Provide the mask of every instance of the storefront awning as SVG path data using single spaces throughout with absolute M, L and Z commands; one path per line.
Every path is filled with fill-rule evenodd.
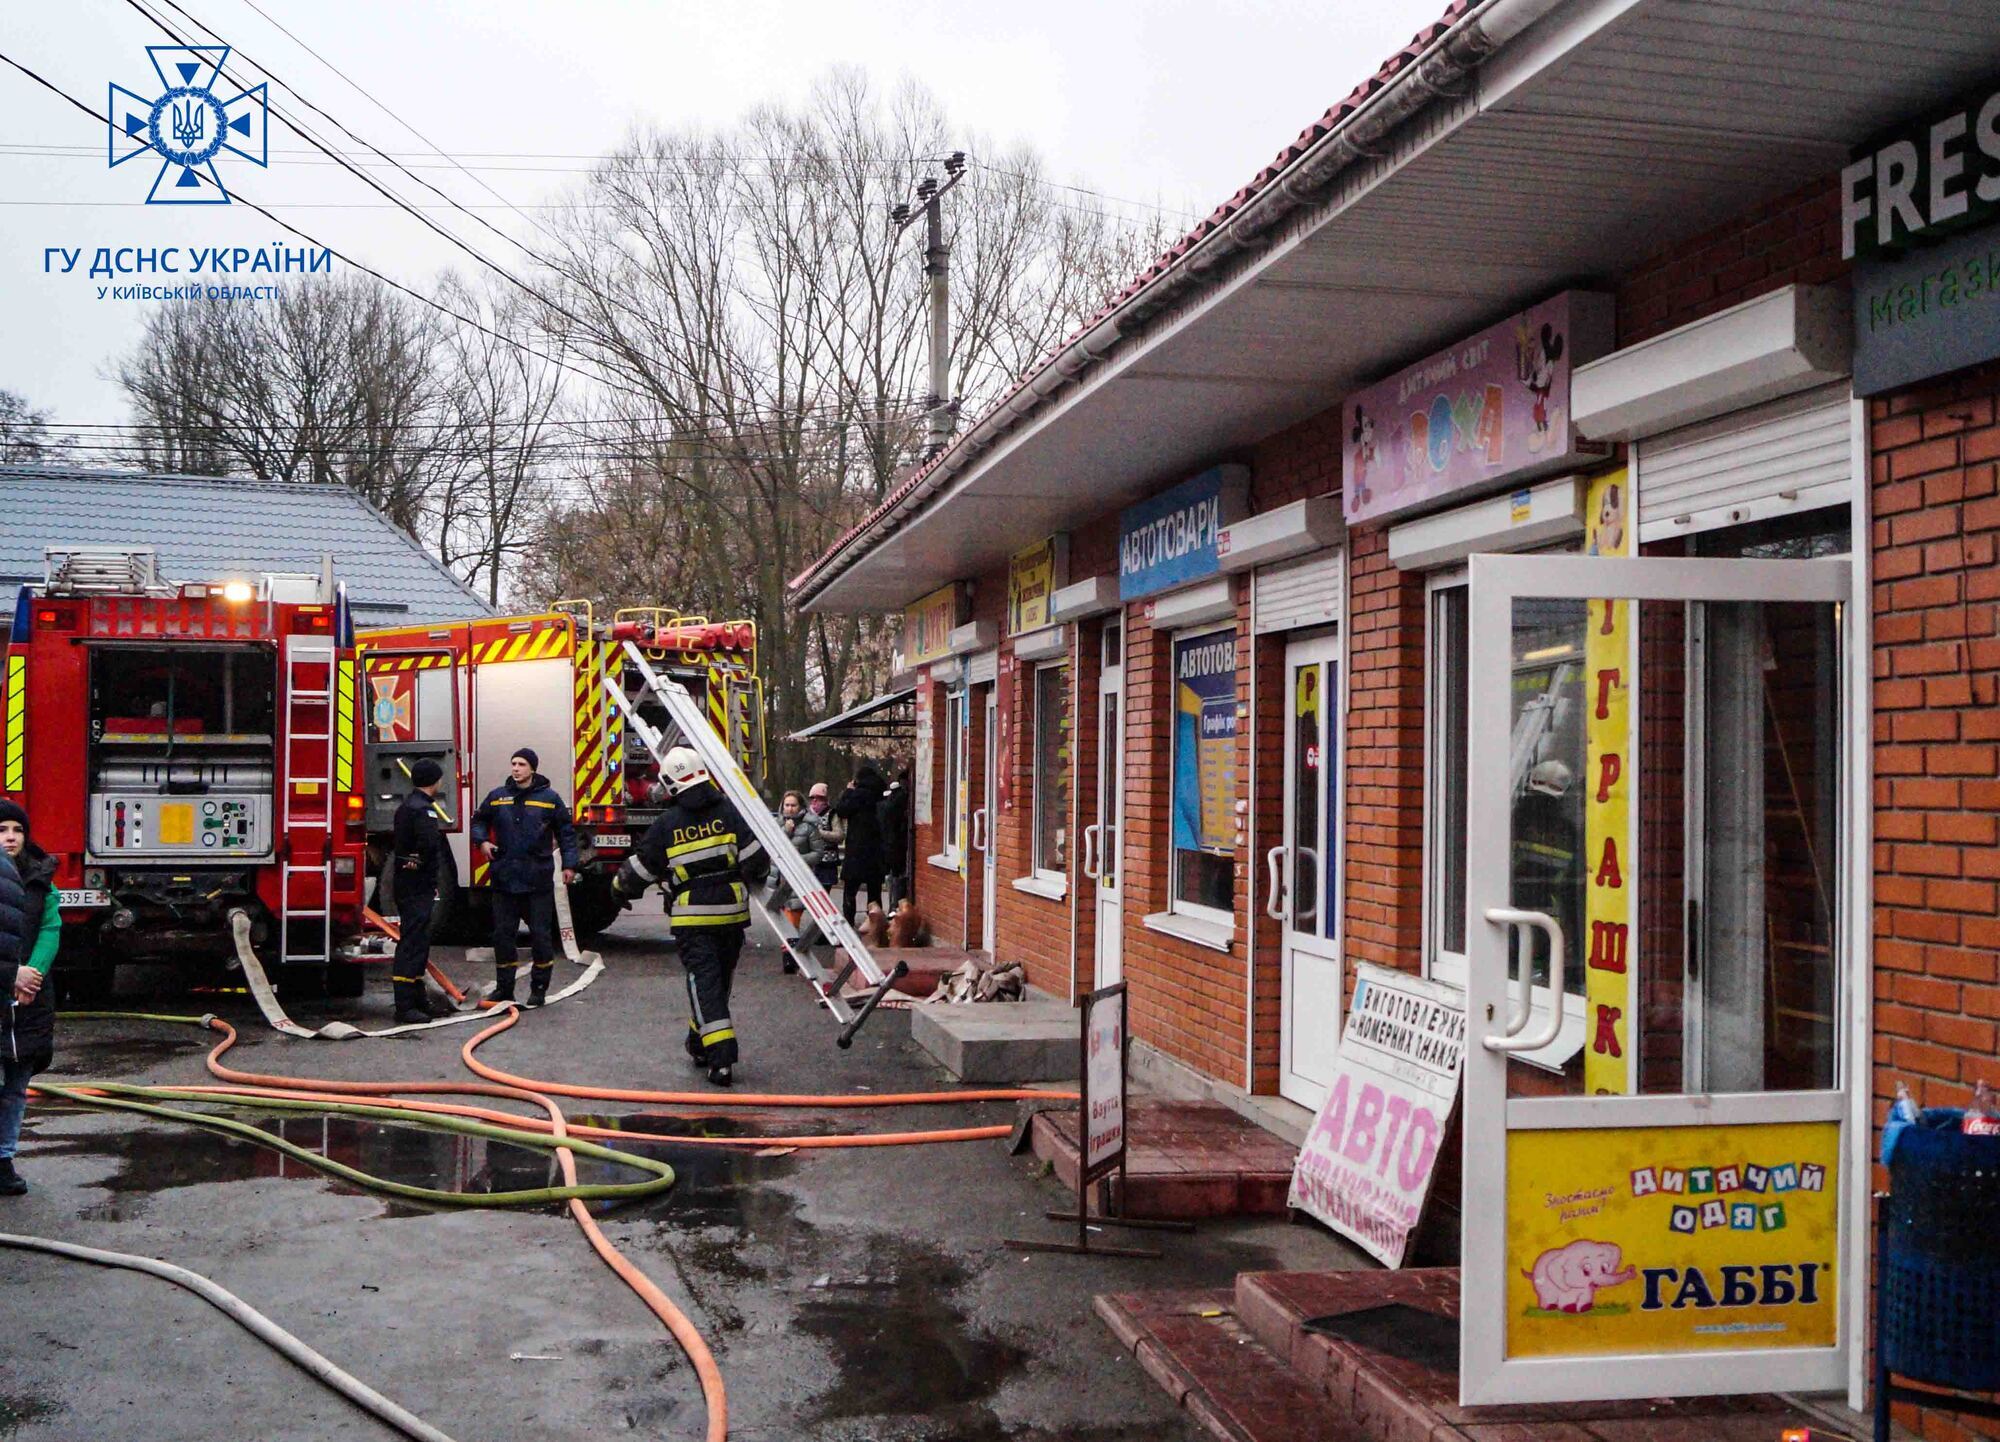
M 834 716 L 791 734 L 789 739 L 795 742 L 822 739 L 849 741 L 872 740 L 907 741 L 913 739 L 915 730 L 914 685 L 890 691 L 858 704 Z

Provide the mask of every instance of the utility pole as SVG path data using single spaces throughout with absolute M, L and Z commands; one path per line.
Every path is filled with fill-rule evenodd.
M 941 184 L 936 177 L 927 177 L 916 187 L 916 206 L 906 201 L 891 208 L 890 218 L 897 237 L 914 221 L 917 206 L 921 206 L 927 226 L 923 269 L 928 282 L 930 317 L 929 356 L 930 386 L 926 404 L 929 423 L 928 456 L 943 450 L 955 428 L 957 406 L 950 397 L 949 247 L 944 240 L 941 200 L 965 175 L 965 153 L 956 151 L 942 162 L 947 177 Z

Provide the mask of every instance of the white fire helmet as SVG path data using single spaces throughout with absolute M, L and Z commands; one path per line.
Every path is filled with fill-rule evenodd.
M 677 796 L 687 788 L 711 780 L 710 775 L 696 751 L 690 747 L 678 746 L 668 750 L 662 765 L 662 775 L 670 794 Z
M 1537 764 L 1530 773 L 1527 781 L 1528 789 L 1554 797 L 1561 797 L 1568 792 L 1573 780 L 1573 774 L 1570 768 L 1559 760 L 1550 759 Z

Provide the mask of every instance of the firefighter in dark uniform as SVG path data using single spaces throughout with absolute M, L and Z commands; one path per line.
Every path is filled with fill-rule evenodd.
M 672 800 L 629 855 L 612 885 L 622 898 L 634 899 L 655 882 L 664 890 L 675 945 L 686 972 L 691 1011 L 685 1046 L 689 1055 L 715 1085 L 730 1086 L 739 1049 L 729 1010 L 733 975 L 749 923 L 749 886 L 760 884 L 769 874 L 770 858 L 733 805 L 723 795 L 694 750 L 678 746 L 667 753 L 661 770 Z
M 470 840 L 488 857 L 496 973 L 493 1001 L 510 1003 L 515 998 L 516 935 L 524 918 L 530 930 L 533 964 L 528 1007 L 539 1007 L 546 1001 L 555 955 L 554 871 L 551 839 L 561 852 L 563 885 L 573 883 L 579 863 L 576 834 L 569 808 L 538 770 L 538 756 L 526 746 L 512 754 L 509 779 L 488 794 L 473 818 Z
M 425 976 L 430 946 L 430 931 L 443 838 L 433 809 L 443 770 L 436 760 L 424 758 L 410 766 L 411 790 L 405 795 L 394 816 L 390 863 L 393 893 L 400 929 L 392 970 L 395 1000 L 395 1022 L 400 1025 L 427 1022 L 433 1018 L 426 997 Z

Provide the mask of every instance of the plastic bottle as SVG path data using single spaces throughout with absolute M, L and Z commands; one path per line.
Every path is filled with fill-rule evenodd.
M 1904 1130 L 1918 1121 L 1918 1109 L 1906 1085 L 1898 1081 L 1895 1096 L 1882 1135 L 1880 1149 L 1880 1161 L 1883 1166 L 1888 1166 L 1896 1144 Z
M 1996 1115 L 1995 1100 L 1987 1082 L 1981 1078 L 1976 1084 L 1973 1098 L 1965 1111 L 1961 1124 L 1961 1132 L 1966 1135 L 1989 1136 L 2000 1135 L 2000 1115 Z

